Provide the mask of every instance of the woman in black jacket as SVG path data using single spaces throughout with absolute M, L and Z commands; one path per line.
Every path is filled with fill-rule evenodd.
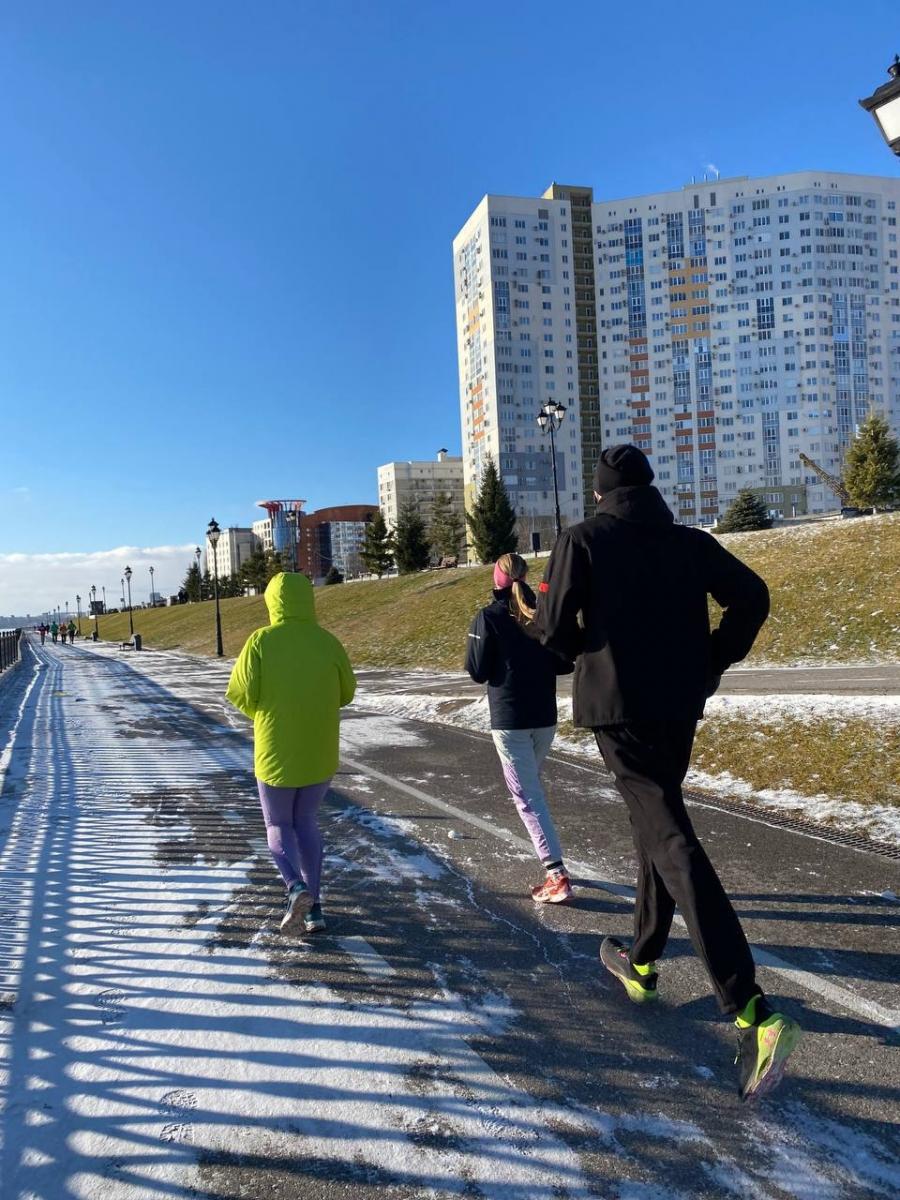
M 527 630 L 535 613 L 535 597 L 525 582 L 528 564 L 518 554 L 505 554 L 494 567 L 494 601 L 477 614 L 469 631 L 466 669 L 474 682 L 487 683 L 492 735 L 510 794 L 546 871 L 545 881 L 531 889 L 532 898 L 539 903 L 560 903 L 571 897 L 571 886 L 564 865 L 561 848 L 541 783 L 540 770 L 554 739 L 557 721 L 556 676 L 571 671 L 571 665 L 541 645 Z

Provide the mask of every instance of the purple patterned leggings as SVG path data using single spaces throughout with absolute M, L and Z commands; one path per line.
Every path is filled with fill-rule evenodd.
M 307 885 L 314 902 L 319 901 L 323 846 L 318 820 L 318 809 L 329 789 L 331 780 L 298 788 L 276 787 L 257 779 L 260 802 L 266 826 L 268 846 L 275 864 L 287 888 L 301 880 Z

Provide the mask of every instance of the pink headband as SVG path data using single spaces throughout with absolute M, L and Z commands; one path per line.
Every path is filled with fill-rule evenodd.
M 503 590 L 512 587 L 514 580 L 501 569 L 498 562 L 494 567 L 493 576 L 494 586 L 499 590 Z

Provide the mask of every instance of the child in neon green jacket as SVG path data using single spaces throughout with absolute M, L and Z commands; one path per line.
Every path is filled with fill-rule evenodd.
M 339 762 L 339 709 L 352 701 L 357 684 L 346 652 L 339 640 L 316 624 L 313 589 L 305 574 L 280 573 L 270 581 L 264 594 L 271 624 L 250 634 L 232 671 L 226 694 L 228 701 L 253 720 L 255 771 L 270 851 L 289 893 L 281 931 L 293 934 L 302 924 L 308 933 L 325 928 L 319 895 L 323 849 L 317 813 Z

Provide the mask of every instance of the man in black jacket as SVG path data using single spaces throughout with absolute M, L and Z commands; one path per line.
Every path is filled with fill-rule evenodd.
M 800 1036 L 796 1023 L 770 1009 L 755 979 L 754 961 L 737 916 L 692 826 L 681 794 L 698 722 L 725 669 L 746 656 L 769 611 L 766 583 L 704 531 L 674 524 L 672 513 L 651 483 L 654 473 L 644 453 L 630 445 L 604 449 L 594 472 L 597 515 L 565 531 L 555 545 L 541 589 L 535 624 L 544 644 L 577 660 L 573 688 L 574 723 L 593 730 L 599 749 L 627 805 L 639 864 L 633 941 L 630 949 L 611 937 L 601 944 L 600 959 L 637 1003 L 656 999 L 656 961 L 663 953 L 677 904 L 687 925 L 692 944 L 705 965 L 722 1011 L 738 1017 L 741 1098 L 762 1094 L 779 1082 L 786 1059 Z M 710 632 L 707 602 L 709 594 L 725 610 L 718 627 Z

